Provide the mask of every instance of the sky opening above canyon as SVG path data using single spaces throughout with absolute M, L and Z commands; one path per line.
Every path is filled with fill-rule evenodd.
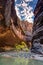
M 22 20 L 29 21 L 27 22 L 33 23 L 34 19 L 34 13 L 33 13 L 36 6 L 38 0 L 15 0 L 15 6 L 16 12 L 18 17 Z

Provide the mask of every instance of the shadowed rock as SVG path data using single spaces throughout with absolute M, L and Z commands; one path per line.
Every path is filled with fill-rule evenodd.
M 38 51 L 39 53 L 43 53 L 43 47 L 41 47 L 41 44 L 43 44 L 43 0 L 38 0 L 38 3 L 37 4 L 34 12 L 35 16 L 33 27 L 33 31 L 32 42 L 32 46 L 34 52 L 35 50 L 37 54 Z M 37 45 L 38 43 L 38 47 L 37 49 Z M 34 47 L 34 45 L 35 45 L 35 46 Z

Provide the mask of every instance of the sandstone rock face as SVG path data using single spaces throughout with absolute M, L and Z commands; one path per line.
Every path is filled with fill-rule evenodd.
M 17 19 L 16 12 L 14 6 L 14 0 L 3 0 L 5 1 L 1 0 L 0 1 L 0 25 L 9 27 L 10 25 L 10 23 L 11 17 L 14 21 L 15 26 L 17 23 Z M 15 23 L 15 21 L 16 21 L 16 22 Z
M 16 12 L 14 6 L 14 0 L 0 0 L 0 46 L 6 46 L 4 45 L 14 46 L 15 42 L 16 44 L 16 39 L 19 44 L 21 40 L 19 42 L 18 39 L 19 38 L 15 37 L 15 33 L 13 37 L 13 33 L 10 31 L 13 31 L 9 28 L 10 26 L 10 21 L 12 17 L 13 21 L 13 22 L 16 27 L 17 23 L 17 19 Z
M 29 23 L 28 21 L 20 21 L 19 17 L 17 20 L 18 21 L 18 25 L 21 27 L 22 33 L 23 34 L 27 37 L 26 38 L 25 37 L 26 41 L 31 42 L 32 35 L 32 31 L 33 23 Z
M 29 21 L 23 21 L 21 22 L 22 28 L 25 30 L 23 31 L 28 31 L 32 33 L 32 30 L 33 24 L 28 22 Z
M 40 42 L 38 43 L 43 44 L 43 0 L 38 0 L 38 3 L 37 4 L 34 12 L 35 16 L 33 27 L 33 35 L 32 42 L 34 46 L 34 43 L 38 42 L 36 43 Z
M 12 30 L 6 28 L 5 30 L 1 25 L 0 27 L 0 46 L 7 46 L 5 45 L 10 46 L 14 46 L 16 43 L 19 44 L 24 40 L 21 40 L 15 35 L 14 34 L 12 31 Z M 29 40 L 31 38 L 32 32 L 31 33 L 32 29 L 32 25 L 34 24 L 26 22 L 28 23 L 28 27 L 27 29 L 27 25 L 24 20 L 24 23 L 22 22 L 21 26 L 23 29 L 25 35 L 27 36 L 28 40 Z M 17 28 L 19 32 L 18 35 L 19 37 L 19 35 L 22 36 L 21 31 L 21 29 L 19 27 Z M 25 40 L 26 44 L 27 44 L 27 42 Z M 28 45 L 29 45 L 29 41 L 28 41 Z M 26 26 L 25 27 L 25 25 L 26 25 Z M 23 33 L 23 32 L 22 31 L 22 33 Z
M 0 4 L 1 2 L 0 7 L 0 11 L 1 9 L 0 14 L 0 46 L 7 46 L 5 45 L 10 46 L 14 46 L 16 42 L 17 43 L 20 43 L 21 41 L 25 41 L 27 45 L 30 45 L 28 44 L 30 43 L 27 44 L 27 37 L 29 40 L 30 42 L 30 38 L 28 38 L 31 34 L 32 32 L 32 26 L 33 24 L 26 22 L 28 21 L 22 21 L 24 22 L 20 21 L 19 20 L 16 14 L 16 12 L 14 6 L 14 0 L 0 0 Z M 12 19 L 13 23 L 11 21 Z M 31 33 L 30 34 L 30 32 L 31 32 Z

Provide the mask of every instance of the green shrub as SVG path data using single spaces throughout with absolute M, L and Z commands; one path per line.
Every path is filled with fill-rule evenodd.
M 15 50 L 19 51 L 23 50 L 24 51 L 28 51 L 29 50 L 25 42 L 21 42 L 20 44 L 16 44 L 15 46 Z

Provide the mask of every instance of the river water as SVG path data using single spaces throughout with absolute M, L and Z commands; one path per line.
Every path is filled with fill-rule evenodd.
M 43 65 L 43 60 L 39 60 L 31 59 L 30 56 L 30 55 L 32 55 L 27 52 L 21 52 L 23 53 L 19 52 L 2 52 L 4 53 L 0 53 L 0 65 Z

